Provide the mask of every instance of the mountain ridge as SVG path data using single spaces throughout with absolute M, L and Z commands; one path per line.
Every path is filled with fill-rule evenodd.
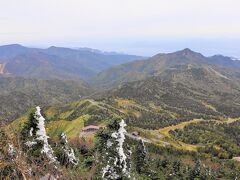
M 193 64 L 199 65 L 204 64 L 210 66 L 214 66 L 222 68 L 227 68 L 234 71 L 240 67 L 240 61 L 235 61 L 228 57 L 224 58 L 224 59 L 220 56 L 205 57 L 201 53 L 197 53 L 193 51 L 188 48 L 180 51 L 169 53 L 161 53 L 154 56 L 148 59 L 144 60 L 130 62 L 125 64 L 117 65 L 101 72 L 94 78 L 92 79 L 93 83 L 91 84 L 95 84 L 98 86 L 109 87 L 109 86 L 121 84 L 123 82 L 139 80 L 149 77 L 153 76 L 157 76 L 167 69 L 175 68 L 175 66 Z M 229 66 L 223 66 L 230 61 Z
M 54 78 L 65 79 L 84 79 L 86 80 L 93 76 L 99 72 L 113 65 L 124 63 L 134 60 L 142 59 L 143 57 L 139 56 L 114 53 L 106 53 L 99 51 L 85 48 L 75 49 L 61 47 L 57 47 L 53 46 L 46 49 L 32 48 L 28 48 L 18 44 L 8 45 L 0 46 L 0 64 L 6 64 L 6 70 L 10 75 L 15 76 L 20 76 L 28 78 L 34 78 L 51 79 L 53 75 L 50 75 L 56 71 L 62 72 L 59 74 L 55 74 Z M 36 75 L 37 70 L 40 72 Z M 38 63 L 37 67 L 34 63 Z M 30 73 L 35 71 L 35 74 Z M 14 74 L 16 70 L 18 73 Z M 44 77 L 41 76 L 44 74 Z

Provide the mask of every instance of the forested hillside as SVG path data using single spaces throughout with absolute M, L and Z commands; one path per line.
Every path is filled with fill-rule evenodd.
M 59 80 L 55 79 L 49 80 L 27 79 L 23 78 L 5 77 L 0 77 L 0 123 L 10 122 L 18 117 L 24 113 L 30 108 L 34 106 L 40 105 L 59 104 L 65 103 L 80 99 L 84 96 L 91 94 L 93 90 L 88 84 L 83 81 Z

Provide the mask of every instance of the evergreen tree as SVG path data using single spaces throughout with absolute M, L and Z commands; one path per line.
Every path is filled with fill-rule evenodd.
M 141 140 L 143 139 L 139 140 L 137 146 L 136 145 L 135 160 L 135 166 L 136 170 L 138 173 L 142 173 L 145 170 L 146 166 L 146 158 L 147 154 L 145 146 L 143 140 Z
M 28 140 L 32 138 L 29 137 L 34 137 L 36 136 L 36 132 L 38 129 L 38 121 L 36 117 L 35 119 L 35 112 L 31 112 L 29 116 L 28 120 L 24 125 L 22 130 L 21 131 L 21 138 L 24 142 L 27 138 Z
M 36 107 L 36 111 L 35 112 L 30 114 L 29 120 L 25 123 L 24 127 L 21 132 L 22 136 L 21 138 L 27 150 L 29 155 L 34 157 L 38 159 L 38 161 L 42 161 L 44 158 L 48 158 L 49 163 L 57 163 L 57 160 L 51 147 L 48 141 L 49 138 L 46 133 L 45 124 L 45 119 L 41 114 L 40 110 L 41 111 L 40 107 Z
M 108 128 L 99 132 L 97 136 L 98 141 L 96 145 L 97 151 L 100 153 L 98 162 L 99 161 L 101 164 L 101 175 L 103 179 L 120 179 L 124 178 L 126 179 L 130 179 L 131 159 L 131 153 L 130 148 L 125 140 L 125 135 L 126 131 L 125 129 L 126 125 L 124 120 L 114 119 L 108 126 Z
M 65 134 L 66 133 L 61 133 L 60 138 L 59 136 L 60 140 L 60 147 L 58 151 L 58 156 L 57 154 L 58 159 L 62 165 L 64 165 L 68 167 L 69 166 L 74 166 L 78 165 L 78 160 L 75 155 L 74 151 L 70 146 L 68 142 L 67 137 Z

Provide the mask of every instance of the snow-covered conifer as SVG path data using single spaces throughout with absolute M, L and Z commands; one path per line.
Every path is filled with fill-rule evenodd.
M 64 154 L 64 160 L 67 165 L 69 164 L 74 165 L 78 165 L 78 160 L 75 155 L 74 150 L 70 147 L 66 136 L 65 133 L 62 133 L 61 136 L 61 140 L 62 146 L 63 144 L 62 150 Z
M 49 137 L 47 135 L 45 127 L 45 119 L 41 114 L 41 108 L 38 106 L 37 105 L 36 110 L 30 117 L 28 122 L 23 130 L 23 134 L 26 141 L 25 144 L 29 149 L 33 148 L 36 149 L 40 148 L 41 155 L 42 154 L 44 154 L 48 159 L 50 163 L 57 163 L 57 160 L 55 156 L 54 155 L 53 149 L 51 147 L 48 141 Z
M 131 160 L 131 151 L 125 140 L 126 140 L 125 134 L 126 132 L 126 124 L 124 120 L 122 120 L 116 124 L 109 126 L 112 128 L 109 135 L 105 140 L 103 145 L 104 147 L 101 153 L 102 153 L 102 160 L 103 164 L 102 173 L 102 178 L 105 179 L 113 179 L 126 178 L 130 178 Z

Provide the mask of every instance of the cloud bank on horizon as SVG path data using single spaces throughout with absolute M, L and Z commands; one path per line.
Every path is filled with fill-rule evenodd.
M 234 0 L 133 0 L 35 0 L 0 0 L 0 21 L 1 25 L 0 32 L 0 40 L 1 44 L 17 43 L 34 46 L 47 46 L 52 45 L 78 47 L 85 46 L 107 50 L 117 50 L 136 54 L 151 55 L 160 51 L 170 51 L 181 48 L 187 47 L 202 51 L 208 54 L 217 52 L 240 57 L 239 50 L 235 48 L 240 46 L 240 1 Z

